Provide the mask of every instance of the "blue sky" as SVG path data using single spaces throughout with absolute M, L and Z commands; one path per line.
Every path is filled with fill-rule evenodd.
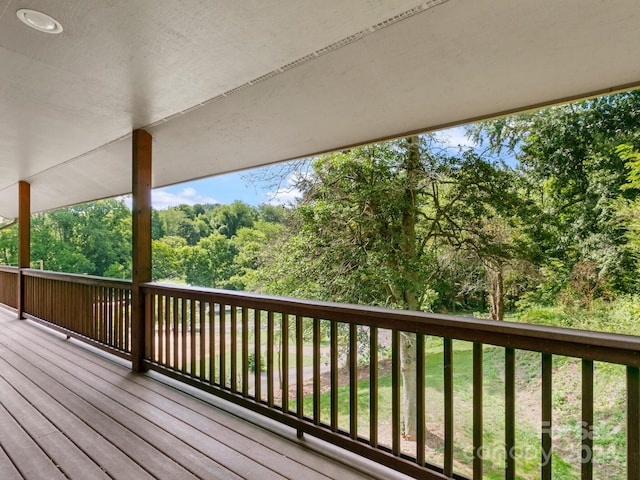
M 206 204 L 215 203 L 230 203 L 237 200 L 253 205 L 257 205 L 268 202 L 267 192 L 259 184 L 251 185 L 246 177 L 249 172 L 237 172 L 199 180 L 153 190 L 152 196 L 153 205 L 157 210 L 181 204 L 187 204 L 192 205 L 196 203 Z
M 222 175 L 205 179 L 187 182 L 173 186 L 155 189 L 152 194 L 152 202 L 155 209 L 162 209 L 181 204 L 192 205 L 198 203 L 204 204 L 211 203 L 222 203 L 227 204 L 239 200 L 254 206 L 266 203 L 282 205 L 290 203 L 296 198 L 296 193 L 289 185 L 285 178 L 279 188 L 269 185 L 269 182 L 259 182 L 254 179 L 260 176 L 260 172 L 270 167 L 264 167 L 245 171 Z M 454 147 L 459 145 L 470 146 L 471 144 L 465 135 L 464 127 L 456 127 L 439 132 L 438 134 L 445 142 Z
M 287 178 L 282 179 L 279 186 L 272 186 L 272 182 L 257 180 L 274 167 L 263 167 L 254 169 L 217 176 L 152 190 L 152 206 L 158 210 L 181 204 L 228 204 L 238 200 L 254 206 L 262 204 L 284 205 L 292 203 L 297 197 L 297 193 Z

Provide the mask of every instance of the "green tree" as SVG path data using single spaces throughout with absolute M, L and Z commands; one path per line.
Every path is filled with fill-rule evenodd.
M 167 280 L 184 280 L 186 275 L 185 269 L 182 257 L 182 251 L 186 245 L 186 241 L 180 237 L 164 237 L 160 239 L 152 241 L 152 281 Z
M 32 219 L 32 246 L 31 257 L 33 261 L 43 261 L 45 269 L 73 273 L 84 273 L 101 276 L 112 274 L 122 277 L 130 277 L 131 267 L 131 215 L 123 201 L 112 199 L 82 204 L 35 215 Z
M 263 204 L 257 207 L 259 218 L 265 222 L 276 224 L 283 224 L 287 222 L 289 217 L 290 210 L 282 206 L 278 206 L 265 204 Z
M 181 221 L 178 227 L 176 236 L 178 236 L 184 239 L 188 245 L 192 246 L 196 245 L 201 238 L 200 233 L 198 229 L 193 220 L 186 218 Z
M 240 201 L 236 201 L 228 205 L 221 205 L 211 211 L 211 225 L 219 232 L 229 238 L 233 237 L 240 228 L 245 227 L 252 227 L 258 216 L 257 212 L 250 206 Z
M 18 234 L 17 223 L 0 230 L 0 264 L 5 265 L 17 265 L 18 257 Z
M 46 270 L 57 271 L 62 271 L 70 273 L 85 273 L 92 271 L 94 267 L 85 256 L 80 253 L 70 241 L 73 235 L 72 230 L 72 223 L 68 223 L 68 230 L 57 224 L 55 215 L 43 214 L 36 214 L 31 217 L 31 261 L 41 262 Z M 64 238 L 70 239 L 65 242 Z
M 93 271 L 85 272 L 95 275 L 102 276 L 113 264 L 121 265 L 125 276 L 130 278 L 131 274 L 131 213 L 122 200 L 108 199 L 70 207 L 69 209 L 76 219 L 71 242 L 76 246 L 76 251 L 83 254 L 94 266 Z
M 237 271 L 235 260 L 237 250 L 230 240 L 220 233 L 214 232 L 208 237 L 201 239 L 194 247 L 186 247 L 182 249 L 187 284 L 207 287 L 226 288 L 230 286 L 230 280 Z
M 163 225 L 164 235 L 169 236 L 179 236 L 179 228 L 182 222 L 188 219 L 187 215 L 181 209 L 174 207 L 158 211 L 158 215 L 161 220 Z
M 304 196 L 297 208 L 300 232 L 284 245 L 279 257 L 266 272 L 269 277 L 264 285 L 273 293 L 297 295 L 301 291 L 310 296 L 329 300 L 381 305 L 410 310 L 429 310 L 435 301 L 433 285 L 440 269 L 437 256 L 446 248 L 462 249 L 473 242 L 478 255 L 484 258 L 481 241 L 495 240 L 495 236 L 481 235 L 473 220 L 491 216 L 496 209 L 491 203 L 503 199 L 510 183 L 497 165 L 488 163 L 472 152 L 454 155 L 442 148 L 432 136 L 417 137 L 354 149 L 318 159 L 313 164 L 312 175 L 303 178 L 299 186 Z M 415 438 L 415 347 L 414 335 L 403 334 L 401 345 L 401 366 L 405 401 L 404 424 L 407 438 Z
M 494 151 L 507 150 L 517 157 L 532 186 L 530 192 L 540 208 L 537 217 L 528 220 L 531 237 L 546 255 L 545 268 L 550 272 L 549 281 L 555 283 L 556 292 L 575 274 L 574 267 L 584 261 L 593 263 L 602 277 L 607 279 L 608 289 L 619 292 L 634 292 L 637 281 L 636 275 L 630 275 L 634 262 L 633 255 L 627 244 L 626 225 L 618 221 L 618 203 L 620 199 L 632 200 L 638 195 L 636 190 L 619 190 L 626 180 L 625 160 L 615 150 L 620 144 L 626 143 L 635 148 L 640 147 L 640 91 L 633 91 L 514 116 L 480 124 L 475 129 L 476 138 L 485 140 Z
M 164 225 L 158 211 L 154 209 L 152 211 L 152 240 L 158 240 L 165 236 L 165 230 Z
M 269 257 L 269 253 L 274 242 L 284 234 L 284 225 L 258 220 L 252 228 L 246 227 L 240 228 L 231 240 L 232 244 L 238 253 L 234 260 L 237 272 L 232 278 L 230 282 L 234 290 L 244 290 L 248 287 L 256 288 L 259 284 L 257 280 L 257 273 L 262 267 Z
M 627 228 L 627 238 L 629 245 L 635 256 L 636 262 L 640 259 L 640 198 L 636 196 L 633 200 L 626 198 L 619 199 L 618 208 L 618 218 Z M 623 144 L 618 147 L 617 152 L 624 161 L 627 169 L 627 182 L 621 188 L 625 191 L 640 191 L 640 152 L 630 145 Z

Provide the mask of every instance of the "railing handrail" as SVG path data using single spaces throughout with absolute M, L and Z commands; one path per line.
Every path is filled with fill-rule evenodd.
M 6 272 L 9 273 L 15 273 L 17 274 L 19 270 L 19 268 L 15 266 L 5 265 L 0 265 L 0 271 Z
M 102 277 L 82 274 L 75 274 L 33 269 L 22 269 L 22 274 L 26 276 L 40 278 L 90 285 L 109 288 L 119 288 L 130 289 L 132 284 L 131 280 Z
M 637 413 L 640 397 L 640 336 L 628 335 L 419 312 L 169 284 L 145 283 L 140 285 L 144 306 L 144 366 L 211 392 L 297 429 L 298 435 L 311 434 L 403 472 L 422 478 L 467 478 L 453 473 L 454 404 L 453 339 L 474 342 L 473 351 L 473 466 L 474 478 L 482 478 L 483 344 L 505 348 L 505 449 L 511 453 L 515 447 L 516 349 L 541 352 L 542 433 L 541 452 L 552 452 L 553 354 L 582 359 L 582 425 L 593 426 L 593 360 L 627 365 L 627 450 L 628 478 L 639 478 L 640 464 L 637 453 L 640 434 Z M 24 269 L 25 283 L 34 295 L 27 296 L 25 315 L 59 327 L 64 332 L 117 351 L 126 358 L 131 358 L 131 281 L 36 270 Z M 414 331 L 417 385 L 415 399 L 419 413 L 415 425 L 425 425 L 425 336 L 442 337 L 444 414 L 444 463 L 440 466 L 425 458 L 425 431 L 419 426 L 415 439 L 418 453 L 415 458 L 401 449 L 401 397 L 402 343 L 410 339 L 400 333 Z M 379 388 L 379 329 L 391 330 L 391 394 L 384 394 L 391 402 L 392 432 L 381 444 L 377 429 Z M 369 374 L 369 438 L 364 424 L 358 425 L 360 326 L 370 326 L 371 337 L 363 343 L 371 356 Z M 349 427 L 339 418 L 338 381 L 340 347 L 338 337 L 348 323 Z M 321 335 L 328 334 L 331 390 L 330 412 L 321 412 Z M 304 367 L 304 332 L 312 326 L 313 366 Z M 305 368 L 313 368 L 313 407 L 305 406 Z M 250 355 L 258 366 L 266 359 L 266 393 L 263 374 L 250 373 Z M 295 410 L 292 409 L 290 375 L 295 370 Z M 582 449 L 591 452 L 594 442 L 583 436 Z M 542 462 L 543 479 L 551 475 L 551 463 Z M 295 348 L 295 369 L 289 357 L 292 341 Z M 277 386 L 274 370 L 285 372 Z M 3 274 L 8 283 L 18 283 L 16 278 Z M 323 322 L 331 323 L 330 331 L 323 333 Z M 591 467 L 591 458 L 582 470 L 587 473 Z M 276 350 L 283 356 L 275 359 Z
M 146 283 L 141 285 L 145 292 L 164 294 L 171 293 L 196 300 L 203 300 L 215 296 L 217 302 L 314 318 L 319 318 L 382 328 L 451 338 L 511 348 L 554 354 L 640 367 L 640 337 L 631 335 L 583 330 L 558 327 L 489 320 L 367 306 L 273 296 L 236 291 L 155 283 Z

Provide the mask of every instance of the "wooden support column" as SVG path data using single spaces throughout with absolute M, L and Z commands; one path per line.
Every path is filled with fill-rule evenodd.
M 132 192 L 133 196 L 132 227 L 132 353 L 132 369 L 136 372 L 144 371 L 145 339 L 145 301 L 140 289 L 140 284 L 151 281 L 151 183 L 152 161 L 152 136 L 144 130 L 134 130 L 132 144 Z
M 18 263 L 19 270 L 18 281 L 18 316 L 20 319 L 24 318 L 25 295 L 24 280 L 21 269 L 30 268 L 30 262 L 30 184 L 24 181 L 20 181 L 18 185 Z

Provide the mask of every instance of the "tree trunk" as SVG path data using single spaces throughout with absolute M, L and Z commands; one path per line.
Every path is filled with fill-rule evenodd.
M 417 213 L 416 198 L 419 185 L 419 173 L 421 162 L 418 137 L 411 137 L 407 140 L 407 149 L 404 167 L 406 174 L 406 182 L 404 194 L 404 208 L 402 218 L 402 237 L 401 248 L 403 259 L 399 262 L 403 288 L 403 301 L 405 309 L 417 311 L 421 309 L 419 297 L 419 276 L 417 270 L 420 256 L 417 246 L 416 223 Z M 401 371 L 403 382 L 403 415 L 404 432 L 407 439 L 415 441 L 417 434 L 416 375 L 416 347 L 415 334 L 402 333 L 401 338 Z
M 404 434 L 407 440 L 415 441 L 417 436 L 417 411 L 416 398 L 417 394 L 416 353 L 416 334 L 402 333 L 400 341 L 401 369 L 403 384 L 403 414 Z
M 485 263 L 485 270 L 489 286 L 490 316 L 491 320 L 497 320 L 502 321 L 504 318 L 504 292 L 503 269 L 502 263 L 496 262 L 495 264 L 491 265 Z

